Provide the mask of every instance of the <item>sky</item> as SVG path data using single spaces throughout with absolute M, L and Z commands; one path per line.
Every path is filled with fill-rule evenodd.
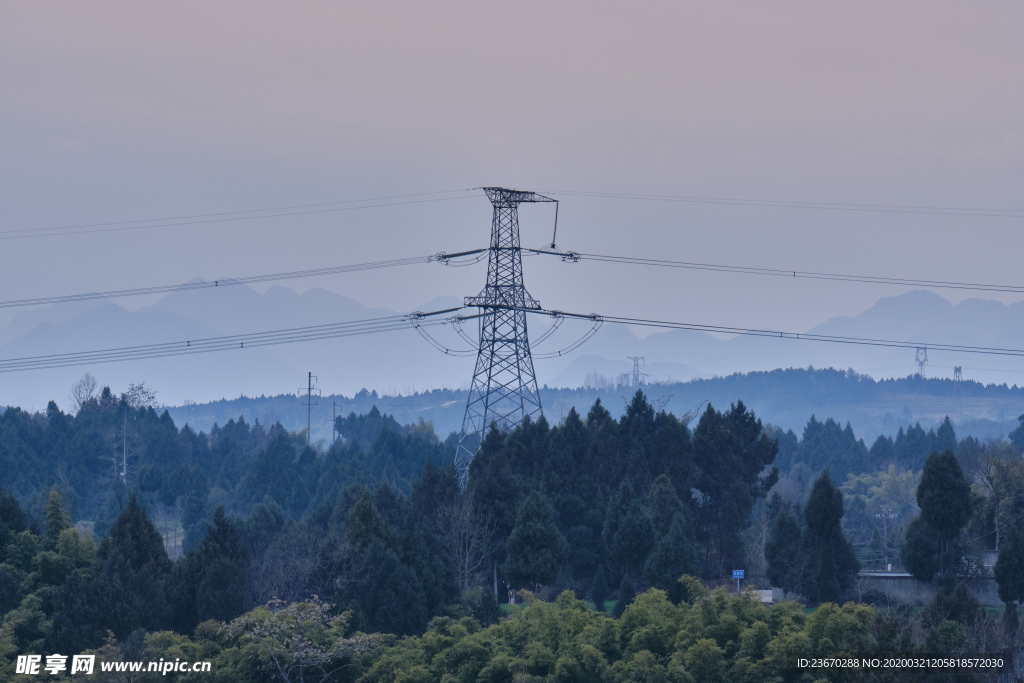
M 246 2 L 2 4 L 0 14 L 0 300 L 16 299 L 289 271 L 482 247 L 488 239 L 491 207 L 479 191 L 375 202 L 418 202 L 262 219 L 125 230 L 84 228 L 60 236 L 10 232 L 453 191 L 493 184 L 547 192 L 625 193 L 705 198 L 701 203 L 560 195 L 558 246 L 579 251 L 757 267 L 1022 285 L 1019 265 L 1021 218 L 897 211 L 810 209 L 719 203 L 713 198 L 979 209 L 1024 209 L 1019 190 L 1024 179 L 1024 42 L 1018 38 L 1024 12 L 1021 3 L 603 2 L 520 3 Z M 911 288 L 531 259 L 524 264 L 528 289 L 544 306 L 565 310 L 802 332 L 834 316 L 853 315 Z M 483 286 L 484 269 L 428 266 L 292 281 L 295 290 L 323 287 L 369 305 L 408 311 L 435 297 L 473 295 Z M 537 204 L 521 210 L 523 245 L 540 246 L 551 240 L 551 207 Z M 1021 295 L 941 291 L 953 303 L 974 295 L 1010 303 Z M 273 321 L 257 320 L 251 330 L 274 329 Z M 1007 370 L 1024 370 L 1024 361 L 1006 359 Z M 136 309 L 154 300 L 120 300 Z M 14 313 L 0 310 L 0 326 Z

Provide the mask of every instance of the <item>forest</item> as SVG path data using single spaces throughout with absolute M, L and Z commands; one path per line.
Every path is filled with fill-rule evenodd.
M 108 388 L 82 397 L 72 414 L 51 403 L 44 414 L 9 408 L 0 418 L 0 676 L 12 680 L 18 655 L 92 652 L 110 661 L 177 659 L 213 661 L 212 674 L 194 674 L 198 680 L 248 681 L 525 680 L 820 680 L 789 669 L 787 656 L 800 653 L 1004 652 L 1019 647 L 1016 606 L 1024 597 L 1024 543 L 1017 528 L 1024 515 L 1024 419 L 1007 440 L 958 439 L 948 418 L 934 431 L 915 426 L 864 444 L 849 426 L 811 416 L 801 435 L 764 423 L 742 402 L 680 418 L 656 407 L 638 390 L 618 420 L 597 399 L 584 416 L 571 409 L 557 425 L 540 417 L 505 434 L 494 427 L 485 435 L 462 492 L 452 463 L 457 435 L 439 438 L 428 421 L 405 425 L 375 409 L 338 418 L 336 443 L 311 446 L 305 434 L 238 418 L 204 433 L 176 425 L 142 385 L 118 395 Z M 892 565 L 938 587 L 933 603 L 900 606 L 858 588 L 857 571 Z M 982 553 L 999 548 L 995 573 L 1005 610 L 983 609 L 969 588 L 983 575 Z M 775 585 L 794 601 L 763 605 L 752 590 Z M 736 593 L 731 571 L 744 568 L 746 592 Z M 860 680 L 860 674 L 831 672 L 824 680 Z

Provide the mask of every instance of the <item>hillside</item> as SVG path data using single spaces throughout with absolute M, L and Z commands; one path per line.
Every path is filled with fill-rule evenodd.
M 961 418 L 955 384 L 949 379 L 922 379 L 916 376 L 880 381 L 848 371 L 806 368 L 744 373 L 679 383 L 645 385 L 643 389 L 653 404 L 679 416 L 707 401 L 718 409 L 742 399 L 766 422 L 800 433 L 810 416 L 850 423 L 856 435 L 870 441 L 880 434 L 894 436 L 898 430 L 920 422 L 927 429 L 938 425 L 948 414 L 956 427 L 958 435 L 982 438 L 1004 436 L 1017 425 L 1016 417 L 1024 413 L 1024 388 L 964 381 L 960 387 L 963 414 Z M 365 389 L 352 396 L 328 395 L 319 398 L 312 417 L 314 438 L 330 439 L 332 409 L 340 415 L 367 413 L 373 406 L 404 424 L 415 423 L 419 417 L 431 422 L 441 436 L 460 429 L 467 396 L 466 390 L 436 390 L 397 396 L 383 395 Z M 248 422 L 279 420 L 290 431 L 306 428 L 306 411 L 301 398 L 292 393 L 273 396 L 245 397 L 202 404 L 168 407 L 176 425 L 190 424 L 194 429 L 209 431 L 215 423 L 223 425 L 229 419 L 244 416 Z M 566 389 L 543 387 L 540 393 L 548 421 L 559 422 L 573 407 L 584 415 L 598 398 L 615 416 L 621 415 L 635 390 L 625 385 L 610 389 Z

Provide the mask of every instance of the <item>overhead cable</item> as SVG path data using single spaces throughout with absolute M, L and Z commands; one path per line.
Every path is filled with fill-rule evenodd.
M 860 212 L 917 214 L 1005 218 L 1024 218 L 1024 209 L 997 209 L 985 208 L 874 204 L 831 202 L 791 201 L 741 198 L 673 195 L 561 190 L 540 190 L 548 194 L 583 197 L 704 204 L 772 208 L 804 209 Z
M 1011 356 L 1024 356 L 1024 349 L 948 344 L 920 341 L 905 341 L 789 332 L 765 329 L 735 327 L 634 318 L 596 314 L 578 314 L 561 311 L 509 306 L 493 307 L 544 315 L 573 317 L 578 319 L 599 320 L 609 323 L 668 329 L 675 329 L 734 335 L 753 336 L 791 340 L 820 342 L 913 349 L 924 347 L 933 350 L 988 355 Z
M 585 334 L 569 345 L 557 351 L 545 353 L 532 354 L 534 359 L 547 359 L 561 357 L 567 355 L 584 344 L 592 337 L 596 334 L 603 324 L 603 320 L 600 317 L 592 318 L 593 322 L 592 327 L 584 333 Z M 564 316 L 558 318 L 564 320 Z
M 488 249 L 478 249 L 452 254 L 442 253 L 358 264 L 351 264 L 296 271 L 156 286 L 0 301 L 0 309 L 174 292 L 198 290 L 329 275 L 434 262 L 439 262 L 450 267 L 472 265 L 487 258 Z M 526 253 L 558 256 L 565 261 L 578 261 L 583 260 L 623 264 L 757 275 L 866 283 L 1012 293 L 1024 293 L 1024 286 L 886 277 L 738 266 L 697 262 L 688 262 L 610 255 L 523 248 Z
M 0 240 L 18 239 L 148 229 L 234 222 L 260 219 L 288 217 L 427 203 L 474 198 L 478 195 L 465 194 L 461 196 L 414 199 L 406 201 L 384 201 L 397 198 L 424 196 L 420 195 L 409 195 L 332 203 L 347 205 L 327 208 L 305 208 L 330 206 L 326 204 L 316 204 L 287 208 L 205 214 L 188 217 L 74 225 L 55 227 L 0 230 Z M 466 189 L 448 192 L 466 192 Z
M 127 289 L 15 300 L 0 301 L 0 309 L 27 306 L 40 305 L 173 292 L 198 290 L 285 280 L 395 267 L 431 262 L 435 256 L 426 255 L 392 260 L 335 266 L 307 270 L 206 281 L 200 281 L 171 285 L 164 285 Z
M 1024 286 L 890 277 L 794 270 L 787 270 L 775 268 L 737 266 L 724 264 L 676 261 L 601 254 L 595 254 L 569 251 L 558 255 L 567 261 L 593 261 L 657 267 L 685 269 L 781 277 L 907 286 L 912 286 L 979 291 L 988 291 L 1012 293 L 1024 293 Z M 548 250 L 523 248 L 523 251 L 540 254 L 554 254 Z
M 0 373 L 126 361 L 194 354 L 225 350 L 250 348 L 410 329 L 416 326 L 429 326 L 449 324 L 452 320 L 433 317 L 460 310 L 462 306 L 440 311 L 381 317 L 340 323 L 291 328 L 246 334 L 233 335 L 87 351 L 25 357 L 0 360 Z

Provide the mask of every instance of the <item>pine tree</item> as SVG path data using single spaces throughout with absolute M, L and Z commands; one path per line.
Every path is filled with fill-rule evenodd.
M 597 611 L 604 611 L 604 605 L 608 595 L 609 591 L 603 568 L 599 566 L 595 575 L 590 592 L 590 596 Z
M 609 554 L 624 571 L 635 576 L 640 574 L 648 556 L 654 547 L 656 539 L 654 526 L 636 498 L 632 482 L 623 479 L 615 496 L 607 509 L 603 531 L 603 537 Z
M 684 575 L 698 574 L 698 565 L 695 552 L 691 543 L 684 533 L 682 515 L 678 515 L 671 525 L 668 532 L 659 541 L 654 551 L 646 561 L 643 572 L 645 581 L 651 586 L 666 591 L 673 602 L 678 603 L 683 597 L 684 590 L 678 579 Z
M 0 488 L 0 564 L 6 561 L 6 548 L 15 536 L 28 528 L 28 518 L 13 495 Z
M 768 577 L 772 585 L 782 588 L 785 594 L 797 589 L 801 579 L 803 566 L 801 530 L 791 504 L 784 502 L 781 507 L 769 534 L 765 547 L 765 555 Z
M 829 542 L 824 542 L 821 548 L 814 585 L 816 596 L 819 602 L 839 603 L 840 586 L 838 577 L 833 544 Z
M 523 503 L 518 513 L 515 526 L 507 541 L 507 558 L 503 568 L 510 585 L 532 588 L 534 584 L 549 584 L 555 581 L 562 566 L 568 558 L 569 550 L 568 544 L 558 529 L 555 519 L 555 511 L 547 497 L 539 491 L 533 491 Z
M 941 453 L 933 452 L 925 464 L 917 491 L 917 499 L 923 520 L 947 541 L 955 538 L 971 516 L 970 487 L 953 452 L 948 450 Z
M 55 491 L 50 491 L 47 506 L 44 525 L 45 529 L 44 548 L 52 551 L 56 546 L 61 532 L 72 526 L 70 515 L 64 508 L 61 496 Z
M 657 534 L 663 536 L 668 533 L 677 516 L 685 514 L 683 505 L 671 481 L 667 475 L 661 474 L 652 483 L 647 495 L 645 503 L 646 511 L 651 519 Z
M 296 479 L 294 486 L 288 500 L 289 507 L 296 518 L 300 518 L 309 505 L 311 498 L 309 491 L 302 479 Z
M 719 413 L 710 404 L 702 415 L 693 433 L 694 462 L 700 472 L 694 486 L 703 494 L 695 510 L 696 537 L 706 548 L 705 571 L 718 575 L 728 570 L 728 565 L 742 561 L 742 544 L 739 537 L 758 498 L 765 496 L 778 479 L 778 467 L 771 467 L 778 452 L 778 442 L 766 435 L 762 422 L 739 400 L 727 413 Z M 767 470 L 767 476 L 760 476 Z
M 922 517 L 918 516 L 908 524 L 904 543 L 901 552 L 901 557 L 907 570 L 919 581 L 930 582 L 939 571 L 939 544 L 940 540 L 937 532 L 927 525 Z
M 1024 603 L 1024 536 L 1016 526 L 1011 526 L 1008 531 L 1000 549 L 994 569 L 994 575 L 998 585 L 999 598 L 1006 604 L 1005 620 L 1005 627 L 1008 634 L 1015 633 L 1017 625 L 1016 607 L 1017 603 Z
M 364 491 L 353 507 L 349 515 L 349 525 L 346 533 L 349 540 L 358 547 L 365 547 L 376 539 L 385 540 L 388 535 L 387 525 L 380 515 L 369 492 Z
M 807 529 L 803 544 L 808 557 L 808 564 L 812 567 L 806 586 L 808 596 L 820 602 L 838 602 L 841 589 L 851 583 L 859 568 L 859 564 L 848 541 L 842 533 L 841 520 L 844 512 L 842 494 L 832 483 L 826 470 L 814 483 L 804 513 Z
M 626 609 L 636 598 L 636 594 L 634 586 L 628 577 L 623 577 L 620 587 L 619 594 L 619 598 L 612 612 L 612 616 L 617 619 L 621 617 Z
M 140 628 L 150 631 L 164 629 L 169 621 L 165 590 L 172 565 L 165 551 L 162 537 L 147 516 L 144 509 L 133 495 L 99 546 L 93 577 L 87 584 L 74 572 L 55 603 L 59 606 L 53 618 L 54 630 L 52 642 L 67 650 L 74 651 L 99 645 L 108 629 L 121 639 Z
M 168 595 L 175 629 L 182 633 L 189 633 L 203 620 L 229 621 L 243 612 L 247 606 L 245 584 L 249 566 L 249 556 L 238 528 L 226 516 L 221 506 L 215 512 L 213 525 L 209 527 L 202 543 L 174 565 Z
M 952 552 L 951 544 L 958 538 L 962 529 L 971 517 L 972 507 L 970 487 L 964 476 L 960 465 L 952 451 L 933 452 L 924 465 L 921 481 L 917 490 L 917 499 L 921 512 L 920 519 L 938 535 L 938 574 L 943 575 L 950 571 L 954 558 L 948 557 Z

